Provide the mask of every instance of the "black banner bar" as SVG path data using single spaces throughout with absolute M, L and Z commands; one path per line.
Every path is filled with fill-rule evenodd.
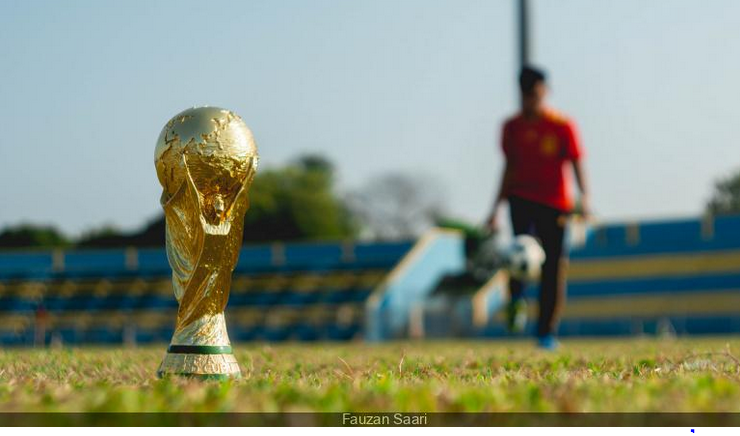
M 333 426 L 337 427 L 384 426 L 420 426 L 531 427 L 543 426 L 548 427 L 619 427 L 623 426 L 634 427 L 724 427 L 740 427 L 740 413 L 403 413 L 399 412 L 359 413 L 349 412 L 345 413 L 0 413 L 0 426 L 204 426 L 226 426 L 230 427 L 253 426 Z

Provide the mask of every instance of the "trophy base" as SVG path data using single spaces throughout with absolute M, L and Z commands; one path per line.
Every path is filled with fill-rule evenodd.
M 171 345 L 157 372 L 157 376 L 161 378 L 169 376 L 178 376 L 209 380 L 223 380 L 240 378 L 241 374 L 240 369 L 235 357 L 232 353 L 230 346 L 189 346 Z

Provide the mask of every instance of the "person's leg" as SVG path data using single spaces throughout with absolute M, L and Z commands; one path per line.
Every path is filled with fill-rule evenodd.
M 510 333 L 520 333 L 524 332 L 527 322 L 527 305 L 524 296 L 524 284 L 522 281 L 510 278 L 509 283 L 509 294 L 510 300 L 507 306 L 506 317 L 507 315 L 507 328 Z M 531 203 L 526 201 L 515 198 L 510 198 L 509 202 L 513 233 L 518 235 L 532 232 L 533 222 L 532 207 Z
M 513 197 L 509 199 L 510 216 L 514 235 L 531 234 L 534 224 L 533 217 L 532 203 Z M 518 301 L 523 297 L 524 285 L 522 281 L 510 277 L 509 284 L 510 301 Z
M 566 224 L 566 215 L 559 211 L 544 206 L 538 211 L 535 224 L 537 235 L 541 240 L 546 256 L 542 269 L 539 302 L 540 302 L 537 335 L 541 338 L 555 334 L 561 311 L 565 300 L 566 276 L 568 260 L 563 250 L 565 228 Z

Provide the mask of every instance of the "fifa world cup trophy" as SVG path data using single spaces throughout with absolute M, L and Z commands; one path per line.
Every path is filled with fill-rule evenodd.
M 258 157 L 256 146 L 251 132 L 239 116 L 230 111 L 212 107 L 198 107 L 183 111 L 171 119 L 162 130 L 155 148 L 155 164 L 158 178 L 163 188 L 161 203 L 166 217 L 166 250 L 172 270 L 172 280 L 175 297 L 179 305 L 174 334 L 166 355 L 158 370 L 158 376 L 181 375 L 205 378 L 219 378 L 240 377 L 240 370 L 232 351 L 225 323 L 224 312 L 229 296 L 232 273 L 237 261 L 242 243 L 244 216 L 248 206 L 248 190 L 256 172 Z

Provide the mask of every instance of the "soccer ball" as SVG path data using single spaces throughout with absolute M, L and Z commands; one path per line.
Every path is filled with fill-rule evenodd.
M 538 240 L 529 235 L 519 235 L 510 240 L 496 237 L 490 237 L 483 241 L 472 260 L 471 270 L 476 278 L 482 281 L 489 279 L 497 270 L 504 269 L 508 271 L 511 277 L 524 281 L 534 281 L 540 278 L 541 268 L 546 256 Z
M 545 260 L 545 253 L 539 242 L 533 237 L 529 235 L 517 235 L 504 251 L 502 256 L 503 262 L 503 267 L 509 271 L 510 276 L 516 279 L 524 281 L 533 281 L 539 279 L 541 272 L 542 265 Z

